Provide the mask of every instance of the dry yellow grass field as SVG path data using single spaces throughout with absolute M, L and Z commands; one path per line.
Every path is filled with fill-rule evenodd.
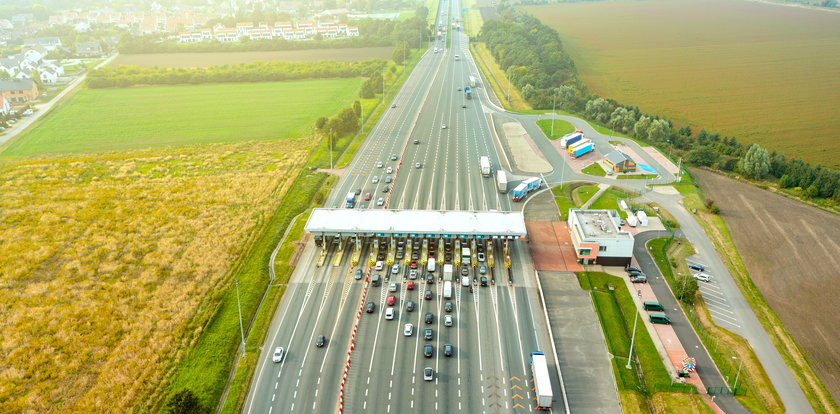
M 570 55 L 574 58 L 583 79 L 595 92 L 650 113 L 668 116 L 681 125 L 691 124 L 696 131 L 702 127 L 736 137 L 742 142 L 759 144 L 811 162 L 840 168 L 840 142 L 836 138 L 840 120 L 836 115 L 840 89 L 840 13 L 738 0 L 651 0 L 647 1 L 614 1 L 523 7 L 529 12 L 559 32 Z
M 196 310 L 213 299 L 214 293 L 256 229 L 276 207 L 314 146 L 303 138 L 282 140 L 187 146 L 164 151 L 151 150 L 6 161 L 0 165 L 0 256 L 0 356 L 0 412 L 130 412 L 137 396 L 146 394 L 158 385 L 187 332 Z

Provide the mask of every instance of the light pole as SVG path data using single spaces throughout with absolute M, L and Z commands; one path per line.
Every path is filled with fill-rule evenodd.
M 672 149 L 672 142 L 669 140 L 667 140 L 667 141 L 669 145 L 669 155 L 668 157 L 670 161 Z
M 552 113 L 551 133 L 551 138 L 555 137 L 554 136 L 554 120 L 556 116 L 555 110 L 556 108 L 556 90 L 555 90 L 553 102 Z
M 635 340 L 636 328 L 638 320 L 639 313 L 637 312 L 636 311 L 636 316 L 634 321 L 633 336 L 632 334 L 630 349 L 627 364 L 625 368 L 630 370 L 630 365 L 632 360 L 632 356 L 634 341 Z
M 508 103 L 511 107 L 512 110 L 512 105 L 510 99 L 510 79 L 508 76 L 508 82 L 507 95 L 507 99 Z
M 329 133 L 328 140 L 329 138 L 329 144 L 330 164 L 330 169 L 333 169 L 333 159 L 332 140 L 331 136 L 332 134 L 332 128 L 330 128 Z
M 742 367 L 743 360 L 738 359 L 735 355 L 731 358 L 736 359 L 740 360 L 739 361 L 739 367 L 736 375 L 735 380 L 733 387 L 733 394 L 737 392 L 737 384 L 740 373 L 740 371 Z
M 245 345 L 244 330 L 242 320 L 241 308 L 239 295 L 239 291 L 238 286 L 239 282 L 237 279 L 236 282 L 237 306 L 238 307 L 239 319 L 241 338 L 241 344 L 243 352 L 243 357 L 247 357 L 247 353 Z

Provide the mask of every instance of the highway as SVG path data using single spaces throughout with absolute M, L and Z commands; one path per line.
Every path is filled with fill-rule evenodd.
M 352 248 L 330 243 L 323 266 L 318 266 L 320 247 L 308 243 L 269 329 L 243 411 L 250 413 L 338 412 L 339 404 L 348 412 L 436 411 L 473 413 L 496 412 L 532 412 L 534 404 L 528 353 L 539 349 L 549 353 L 551 347 L 527 248 L 512 241 L 510 274 L 500 258 L 487 270 L 488 286 L 480 287 L 478 267 L 464 267 L 472 282 L 468 288 L 455 281 L 451 312 L 445 312 L 440 267 L 429 284 L 422 265 L 414 290 L 408 290 L 408 269 L 404 264 L 395 275 L 388 269 L 373 271 L 366 260 L 373 246 L 365 243 L 358 267 L 350 264 Z M 494 180 L 480 175 L 479 157 L 488 155 L 495 170 L 507 165 L 499 144 L 490 127 L 489 112 L 494 110 L 483 87 L 473 88 L 473 99 L 466 99 L 463 89 L 478 71 L 470 57 L 466 36 L 452 29 L 451 47 L 447 49 L 445 36 L 432 44 L 403 84 L 341 178 L 326 205 L 342 209 L 347 192 L 361 190 L 357 208 L 444 210 L 516 210 L 521 206 L 497 191 Z M 376 312 L 361 314 L 349 370 L 344 378 L 350 342 L 365 283 L 353 277 L 358 268 L 366 275 L 376 273 L 391 278 L 379 287 L 368 285 L 365 301 L 376 304 Z M 438 20 L 446 27 L 461 6 L 458 1 L 442 0 Z M 563 406 L 554 359 L 549 357 L 556 405 Z M 386 298 L 395 294 L 395 320 L 385 319 Z M 273 349 L 281 345 L 288 352 L 281 363 L 272 362 Z M 423 368 L 433 367 L 436 379 L 424 382 Z M 313 345 L 319 334 L 328 338 L 323 349 Z M 427 359 L 423 354 L 425 344 L 433 345 L 434 355 Z M 403 335 L 405 323 L 414 324 L 413 336 Z M 503 257 L 501 242 L 493 246 L 494 257 Z M 453 356 L 447 357 L 443 352 L 445 343 L 454 346 Z M 424 328 L 433 329 L 433 340 L 423 339 Z M 444 326 L 444 315 L 453 315 L 453 327 Z M 405 310 L 409 299 L 417 305 L 413 313 Z M 432 313 L 433 323 L 424 324 L 425 314 Z M 339 389 L 344 381 L 344 399 L 339 402 Z M 390 282 L 396 282 L 396 292 L 388 292 Z M 433 294 L 430 300 L 422 298 L 427 289 Z M 389 175 L 394 182 L 384 183 Z

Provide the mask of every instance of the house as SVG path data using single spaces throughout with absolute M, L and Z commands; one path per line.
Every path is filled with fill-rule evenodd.
M 65 74 L 63 65 L 60 61 L 56 60 L 44 60 L 41 64 L 40 68 L 46 68 L 51 70 L 59 76 L 64 76 Z
M 6 98 L 5 96 L 0 96 L 0 115 L 8 115 L 11 111 L 11 106 L 9 102 Z
M 102 56 L 103 52 L 102 48 L 99 42 L 81 42 L 76 44 L 76 55 L 82 57 L 98 57 Z
M 630 264 L 633 253 L 633 249 L 635 241 L 633 235 L 629 232 L 621 230 L 620 226 L 621 218 L 615 210 L 595 210 L 569 209 L 568 226 L 578 262 L 584 264 L 598 264 L 608 266 L 625 266 Z
M 22 104 L 27 103 L 37 98 L 39 93 L 35 82 L 31 79 L 7 79 L 5 80 L 0 80 L 0 95 L 6 98 L 10 104 Z
M 4 71 L 9 77 L 14 77 L 20 70 L 20 61 L 14 57 L 10 57 L 8 58 L 0 58 L 0 70 Z
M 40 46 L 35 46 L 31 48 L 24 49 L 22 54 L 24 59 L 25 59 L 36 65 L 40 64 L 43 59 L 46 55 L 46 51 L 44 47 Z
M 358 36 L 360 35 L 359 28 L 358 26 L 348 26 L 347 29 L 347 36 L 350 37 Z
M 250 30 L 249 36 L 251 40 L 268 40 L 272 39 L 272 30 L 268 28 L 257 28 Z
M 618 150 L 616 150 L 607 154 L 604 159 L 604 162 L 613 172 L 618 173 L 635 172 L 637 164 L 626 154 Z
M 220 42 L 239 42 L 239 31 L 235 28 L 216 28 L 214 32 L 215 39 Z
M 58 73 L 49 67 L 42 67 L 38 69 L 38 73 L 43 84 L 50 85 L 57 83 L 59 77 Z
M 254 28 L 253 23 L 249 22 L 241 22 L 236 24 L 236 28 L 238 31 L 239 36 L 243 37 L 249 35 L 250 31 Z
M 33 38 L 25 39 L 23 43 L 23 47 L 28 47 L 41 46 L 48 51 L 53 51 L 61 47 L 62 45 L 60 38 L 56 37 L 40 37 L 38 38 Z

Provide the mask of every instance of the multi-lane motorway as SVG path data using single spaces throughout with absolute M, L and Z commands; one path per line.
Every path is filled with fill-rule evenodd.
M 358 325 L 349 371 L 345 365 L 365 280 L 355 280 L 354 272 L 388 274 L 391 270 L 373 271 L 365 260 L 352 267 L 349 250 L 330 244 L 324 266 L 317 265 L 320 248 L 311 243 L 307 246 L 271 324 L 245 406 L 247 413 L 336 412 L 340 402 L 346 412 L 531 412 L 534 405 L 528 353 L 540 349 L 550 355 L 551 346 L 526 248 L 512 241 L 510 272 L 499 259 L 488 270 L 489 286 L 456 284 L 451 300 L 444 299 L 439 269 L 433 283 L 427 283 L 422 265 L 415 289 L 408 290 L 408 270 L 405 265 L 380 286 L 368 286 L 365 301 L 376 303 L 376 312 L 363 314 Z M 488 156 L 496 169 L 508 165 L 489 124 L 488 112 L 493 111 L 483 88 L 475 88 L 469 101 L 462 90 L 478 72 L 469 53 L 466 36 L 453 29 L 450 48 L 443 37 L 431 45 L 408 78 L 342 177 L 327 207 L 343 207 L 346 193 L 360 189 L 358 208 L 441 210 L 511 210 L 519 207 L 497 191 L 493 179 L 480 176 L 479 156 Z M 443 0 L 437 18 L 444 27 L 459 16 L 460 2 Z M 549 358 L 556 404 L 563 404 L 553 358 Z M 385 319 L 386 297 L 395 294 L 395 319 Z M 272 351 L 281 345 L 287 353 L 282 362 L 272 362 Z M 424 382 L 423 371 L 427 367 L 434 368 L 435 380 Z M 315 339 L 322 334 L 328 339 L 324 347 L 315 347 Z M 426 343 L 432 345 L 435 354 L 428 358 L 423 355 Z M 404 324 L 414 324 L 413 336 L 404 336 Z M 479 277 L 476 267 L 466 269 L 472 281 Z M 443 352 L 445 343 L 453 346 L 453 356 L 447 357 Z M 444 314 L 453 316 L 453 327 L 444 326 Z M 432 328 L 433 338 L 427 341 L 423 336 L 425 328 Z M 413 313 L 405 310 L 409 299 L 417 305 Z M 362 258 L 368 257 L 372 245 L 363 245 Z M 449 313 L 443 307 L 450 300 L 455 308 Z M 344 382 L 344 398 L 339 402 L 339 387 Z M 425 314 L 433 314 L 432 324 L 425 324 Z M 396 282 L 396 292 L 389 292 L 390 282 Z M 430 290 L 433 298 L 424 300 L 425 291 Z M 493 249 L 501 257 L 501 243 Z

